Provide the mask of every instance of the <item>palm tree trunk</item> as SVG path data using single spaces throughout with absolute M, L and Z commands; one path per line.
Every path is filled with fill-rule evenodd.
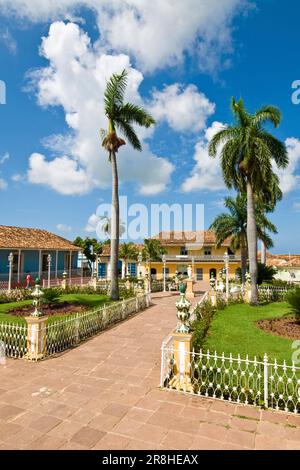
M 249 262 L 251 282 L 251 298 L 250 302 L 253 306 L 258 304 L 257 274 L 258 272 L 257 263 L 257 232 L 255 216 L 254 207 L 254 200 L 252 186 L 248 180 L 247 185 L 247 238 L 248 246 Z
M 266 247 L 264 242 L 262 240 L 261 242 L 261 264 L 266 265 Z
M 244 240 L 242 240 L 241 247 L 241 269 L 242 285 L 244 288 L 246 281 L 247 261 L 247 250 L 246 241 Z
M 111 244 L 110 249 L 111 271 L 110 299 L 115 301 L 119 299 L 118 271 L 119 245 L 119 205 L 118 182 L 118 172 L 117 168 L 116 155 L 114 151 L 111 153 L 112 175 L 112 203 L 111 226 Z

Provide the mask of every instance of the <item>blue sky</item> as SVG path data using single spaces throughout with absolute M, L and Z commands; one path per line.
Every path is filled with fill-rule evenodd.
M 178 20 L 183 14 L 181 0 L 154 3 L 152 9 L 142 0 L 137 8 L 134 0 L 129 1 L 126 8 L 114 2 L 112 7 L 107 0 L 85 0 L 85 8 L 78 8 L 78 0 L 61 0 L 59 10 L 50 1 L 36 2 L 32 0 L 0 0 L 0 77 L 7 85 L 7 104 L 0 106 L 1 131 L 0 148 L 0 180 L 1 224 L 39 227 L 48 229 L 71 239 L 77 235 L 95 235 L 92 231 L 98 203 L 110 201 L 110 168 L 100 142 L 99 129 L 106 125 L 102 110 L 102 95 L 107 75 L 124 67 L 129 69 L 129 99 L 145 106 L 156 116 L 157 124 L 155 131 L 141 133 L 144 149 L 142 155 L 137 155 L 128 148 L 121 149 L 119 155 L 121 185 L 120 194 L 128 196 L 129 203 L 180 203 L 205 204 L 205 228 L 222 209 L 221 201 L 229 193 L 223 186 L 218 163 L 207 159 L 207 143 L 214 130 L 231 121 L 229 102 L 231 96 L 242 97 L 251 111 L 266 103 L 279 106 L 283 116 L 282 124 L 275 134 L 287 143 L 292 162 L 281 182 L 285 197 L 271 217 L 280 232 L 275 238 L 274 252 L 299 253 L 298 236 L 300 229 L 300 131 L 299 127 L 300 107 L 292 103 L 292 81 L 300 79 L 298 37 L 298 22 L 300 7 L 296 0 L 289 0 L 289 8 L 284 8 L 280 0 L 263 0 L 249 3 L 242 0 L 211 1 L 210 6 L 202 0 L 187 0 L 184 21 L 179 24 Z

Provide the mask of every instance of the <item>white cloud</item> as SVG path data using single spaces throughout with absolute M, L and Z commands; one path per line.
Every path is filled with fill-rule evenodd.
M 97 187 L 106 188 L 110 186 L 111 178 L 111 169 L 106 153 L 102 147 L 99 130 L 108 126 L 103 110 L 103 95 L 107 80 L 111 74 L 126 68 L 129 74 L 127 96 L 128 100 L 144 105 L 138 90 L 143 78 L 142 74 L 130 65 L 129 57 L 123 54 L 114 56 L 100 53 L 92 47 L 89 37 L 76 25 L 71 23 L 56 22 L 51 25 L 48 36 L 42 39 L 41 53 L 49 62 L 49 66 L 31 74 L 31 86 L 36 90 L 38 101 L 41 106 L 61 106 L 65 113 L 65 120 L 70 129 L 70 135 L 51 136 L 43 142 L 52 149 L 54 160 L 47 160 L 44 155 L 34 153 L 30 156 L 28 178 L 31 183 L 44 184 L 63 194 L 83 194 Z M 153 194 L 166 189 L 174 166 L 168 161 L 153 154 L 147 144 L 143 141 L 143 153 L 135 151 L 128 146 L 123 147 L 118 155 L 120 179 L 124 182 L 133 181 L 138 183 L 140 192 L 144 194 Z M 142 140 L 150 136 L 153 130 L 138 129 Z
M 198 132 L 206 127 L 206 122 L 209 116 L 213 114 L 215 110 L 215 106 L 203 93 L 199 92 L 195 85 L 189 85 L 185 88 L 176 82 L 175 84 L 166 87 L 161 91 L 156 90 L 153 92 L 152 103 L 150 109 L 154 116 L 158 120 L 164 120 L 168 123 L 170 127 L 176 131 L 181 131 Z
M 34 184 L 43 184 L 48 186 L 60 193 L 64 195 L 78 195 L 86 193 L 90 190 L 89 179 L 85 170 L 79 166 L 77 162 L 66 156 L 58 157 L 51 161 L 47 161 L 44 155 L 37 153 L 33 153 L 29 158 L 28 181 Z
M 72 227 L 66 224 L 57 224 L 56 227 L 60 232 L 63 232 L 68 233 L 72 231 Z
M 287 193 L 300 188 L 300 141 L 296 138 L 292 137 L 286 139 L 285 142 L 287 148 L 289 159 L 289 164 L 287 168 L 283 169 L 278 169 L 274 163 L 273 169 L 280 179 L 280 186 L 283 193 Z
M 223 179 L 220 165 L 219 154 L 213 159 L 208 156 L 208 146 L 211 139 L 219 130 L 225 127 L 225 125 L 216 121 L 205 131 L 204 137 L 196 144 L 195 149 L 194 159 L 196 163 L 190 175 L 183 183 L 181 188 L 184 192 L 188 192 L 202 190 L 207 190 L 212 191 L 225 189 L 225 185 Z
M 4 28 L 6 29 L 0 29 L 0 42 L 5 45 L 11 54 L 16 54 L 17 50 L 17 43 L 8 28 Z M 0 7 L 1 5 L 1 0 L 0 2 Z
M 0 156 L 0 165 L 4 164 L 8 159 L 9 161 L 10 155 L 7 151 L 6 153 Z
M 86 226 L 84 230 L 89 233 L 92 233 L 97 231 L 98 224 L 101 222 L 101 218 L 97 215 L 96 214 L 92 214 L 89 218 Z
M 8 186 L 7 182 L 2 178 L 0 178 L 0 190 L 6 190 Z
M 19 183 L 25 180 L 26 179 L 26 175 L 20 174 L 13 174 L 11 178 L 12 181 L 18 183 Z
M 238 15 L 248 10 L 249 6 L 249 0 L 191 0 L 125 0 L 0 0 L 1 13 L 11 14 L 34 21 L 43 21 L 72 18 L 81 5 L 93 9 L 101 36 L 101 40 L 108 50 L 127 53 L 136 58 L 140 67 L 144 70 L 150 71 L 182 62 L 186 53 L 194 54 L 198 57 L 200 69 L 213 73 L 222 65 L 228 62 L 227 56 L 233 52 L 232 35 L 232 20 Z

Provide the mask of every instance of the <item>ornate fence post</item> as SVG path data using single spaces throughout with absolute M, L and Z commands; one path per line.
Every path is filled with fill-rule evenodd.
M 67 273 L 65 270 L 62 275 L 61 287 L 65 290 L 67 286 Z
M 176 330 L 172 335 L 173 339 L 174 361 L 174 376 L 170 383 L 170 386 L 178 390 L 189 391 L 192 389 L 191 382 L 191 367 L 190 363 L 191 347 L 191 342 L 192 336 L 189 331 L 188 321 L 190 316 L 190 311 L 191 303 L 187 298 L 186 300 L 185 292 L 181 292 L 180 298 L 176 303 L 178 323 Z
M 268 357 L 266 353 L 264 356 L 264 402 L 265 408 L 268 408 Z
M 41 305 L 41 300 L 43 293 L 40 288 L 40 280 L 37 278 L 35 288 L 32 294 L 34 298 L 33 303 L 35 309 L 31 316 L 25 318 L 28 327 L 27 332 L 27 352 L 24 358 L 31 360 L 39 360 L 43 358 L 46 354 L 46 331 L 47 333 L 46 323 L 49 317 L 42 316 Z

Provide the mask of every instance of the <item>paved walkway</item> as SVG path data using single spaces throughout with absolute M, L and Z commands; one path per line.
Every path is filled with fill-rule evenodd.
M 182 395 L 175 392 L 159 390 L 160 354 L 161 341 L 175 326 L 175 295 L 156 294 L 153 299 L 155 305 L 138 315 L 58 357 L 38 363 L 32 363 L 21 360 L 8 360 L 6 366 L 0 366 L 0 449 L 300 449 L 300 417 L 207 399 Z

